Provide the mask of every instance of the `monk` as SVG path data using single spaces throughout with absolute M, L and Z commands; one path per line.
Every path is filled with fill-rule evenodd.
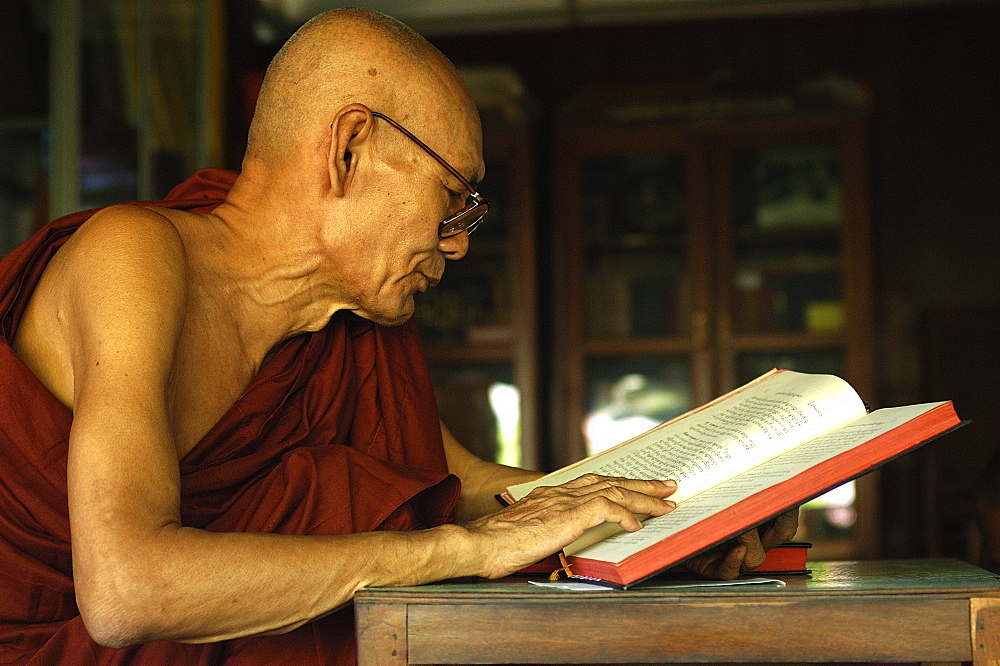
M 203 170 L 159 202 L 115 206 L 56 220 L 0 262 L 0 620 L 0 663 L 352 663 L 353 653 L 352 595 L 363 586 L 413 585 L 459 576 L 501 577 L 557 551 L 590 527 L 610 520 L 631 531 L 641 528 L 634 515 L 670 512 L 674 483 L 586 476 L 559 487 L 541 489 L 503 510 L 492 497 L 508 485 L 539 476 L 474 458 L 440 423 L 413 321 L 414 295 L 439 283 L 447 260 L 460 260 L 489 205 L 475 189 L 484 172 L 478 114 L 454 67 L 420 36 L 392 19 L 365 10 L 339 10 L 319 15 L 300 29 L 276 56 L 265 77 L 240 174 Z M 728 579 L 761 562 L 766 548 L 792 536 L 795 518 L 690 563 L 701 574 Z

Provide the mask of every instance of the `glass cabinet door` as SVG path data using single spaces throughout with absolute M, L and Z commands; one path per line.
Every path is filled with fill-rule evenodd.
M 47 161 L 46 126 L 44 118 L 3 118 L 0 110 L 0 149 L 7 158 L 0 165 L 0 257 L 5 255 L 29 236 L 46 221 L 46 208 L 44 200 L 45 187 L 40 185 L 47 179 L 46 166 Z
M 720 252 L 716 321 L 719 361 L 719 392 L 729 390 L 773 367 L 844 376 L 870 401 L 870 389 L 871 297 L 867 219 L 863 186 L 865 179 L 860 126 L 855 120 L 815 120 L 760 122 L 726 128 L 715 137 L 713 190 L 718 193 L 716 218 Z
M 686 357 L 676 356 L 602 356 L 589 359 L 586 366 L 587 385 L 586 390 L 587 411 L 582 426 L 588 454 L 597 453 L 643 433 L 662 422 L 688 411 L 692 406 L 690 365 Z
M 617 444 L 708 399 L 706 384 L 709 369 L 707 345 L 708 265 L 706 249 L 693 241 L 703 234 L 707 220 L 702 207 L 693 204 L 692 189 L 704 164 L 676 132 L 592 132 L 584 128 L 562 135 L 556 243 L 556 300 L 566 322 L 556 346 L 558 372 L 574 387 L 556 407 L 563 427 L 559 462 L 567 463 Z
M 448 261 L 441 284 L 417 296 L 416 318 L 426 350 L 441 419 L 460 443 L 480 457 L 510 465 L 536 467 L 534 396 L 536 368 L 532 210 L 529 150 L 526 131 L 499 132 L 487 130 L 484 139 L 488 175 L 479 189 L 490 204 L 490 212 L 470 238 L 468 254 L 459 261 Z
M 220 161 L 221 91 L 220 3 L 201 0 L 131 3 L 114 0 L 79 2 L 22 2 L 12 15 L 30 14 L 31 20 L 9 22 L 4 27 L 5 65 L 0 75 L 0 149 L 5 158 L 0 168 L 0 257 L 49 220 L 74 211 L 141 199 L 159 199 L 196 169 Z M 49 41 L 50 31 L 60 35 L 59 40 Z
M 740 151 L 735 155 L 733 172 L 734 186 L 735 264 L 733 275 L 733 325 L 736 333 L 840 333 L 844 328 L 844 308 L 840 238 L 842 218 L 837 150 L 831 147 L 790 147 Z
M 581 171 L 584 253 L 583 336 L 585 340 L 586 410 L 581 423 L 587 455 L 612 447 L 692 407 L 690 360 L 684 355 L 655 353 L 657 345 L 675 344 L 690 331 L 690 289 L 688 251 L 685 162 L 681 154 L 669 152 L 639 152 L 625 155 L 597 156 L 584 160 Z M 640 351 L 633 339 L 652 341 L 654 350 Z
M 676 336 L 688 331 L 688 292 L 684 163 L 679 155 L 661 153 L 592 158 L 582 165 L 582 192 L 583 232 L 585 239 L 585 336 L 591 339 L 654 336 Z
M 844 355 L 841 349 L 825 349 L 795 352 L 741 352 L 738 356 L 738 385 L 742 385 L 775 368 L 812 373 L 844 375 Z
M 520 394 L 515 380 L 511 351 L 514 333 L 511 320 L 511 272 L 508 258 L 507 181 L 508 164 L 489 163 L 489 176 L 480 190 L 491 206 L 489 214 L 470 239 L 469 252 L 462 260 L 448 262 L 441 283 L 418 297 L 417 320 L 428 354 L 432 380 L 441 420 L 461 444 L 481 458 L 516 466 L 522 464 Z M 500 357 L 497 361 L 483 362 L 485 356 Z
M 521 436 L 522 423 L 520 390 L 515 382 L 512 364 L 508 362 L 485 363 L 481 362 L 447 363 L 438 362 L 431 365 L 431 376 L 439 411 L 442 421 L 459 442 L 480 458 L 518 467 L 524 463 Z

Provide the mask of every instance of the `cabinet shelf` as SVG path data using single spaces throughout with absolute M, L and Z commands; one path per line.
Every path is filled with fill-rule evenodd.
M 773 333 L 743 334 L 734 335 L 730 342 L 731 348 L 735 351 L 767 351 L 776 349 L 790 352 L 804 350 L 837 349 L 843 347 L 846 341 L 844 334 L 829 333 L 825 334 L 809 333 L 792 333 L 777 332 Z
M 630 338 L 606 339 L 591 339 L 584 341 L 582 347 L 583 353 L 589 356 L 609 356 L 614 355 L 623 356 L 662 355 L 687 354 L 693 351 L 691 340 L 686 337 L 632 337 Z
M 774 256 L 766 255 L 742 257 L 739 262 L 739 268 L 745 270 L 753 270 L 770 274 L 806 274 L 826 272 L 840 272 L 842 268 L 842 259 L 838 256 L 819 256 L 803 254 L 788 256 Z
M 634 253 L 671 251 L 685 248 L 688 242 L 686 237 L 681 232 L 669 235 L 659 234 L 653 236 L 609 237 L 601 239 L 588 239 L 585 247 L 588 252 L 607 254 L 611 253 L 630 254 Z
M 463 362 L 508 361 L 513 357 L 514 345 L 510 343 L 491 344 L 481 343 L 464 343 L 451 346 L 433 343 L 425 345 L 425 355 L 429 363 L 438 363 L 459 364 Z
M 785 244 L 796 246 L 816 241 L 836 241 L 840 236 L 839 227 L 825 227 L 817 228 L 803 225 L 779 230 L 769 229 L 765 230 L 746 226 L 737 227 L 737 237 L 739 242 L 765 243 L 778 245 Z

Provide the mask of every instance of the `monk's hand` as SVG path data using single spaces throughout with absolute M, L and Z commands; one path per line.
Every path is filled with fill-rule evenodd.
M 589 528 L 607 522 L 616 523 L 629 533 L 641 529 L 640 519 L 635 515 L 660 516 L 674 510 L 675 504 L 666 498 L 677 489 L 674 481 L 636 480 L 587 474 L 561 485 L 539 487 L 507 508 L 464 524 L 476 541 L 475 550 L 481 559 L 481 576 L 491 578 L 507 575 L 557 552 L 577 539 Z
M 762 564 L 765 558 L 766 551 L 793 538 L 798 526 L 798 509 L 796 508 L 759 527 L 746 532 L 720 546 L 688 560 L 684 563 L 688 569 L 706 578 L 721 580 L 731 580 L 751 571 Z

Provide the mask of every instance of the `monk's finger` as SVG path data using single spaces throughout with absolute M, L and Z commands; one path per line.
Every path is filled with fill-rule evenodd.
M 690 571 L 704 578 L 714 578 L 714 572 L 716 564 L 721 557 L 716 553 L 707 553 L 690 558 L 684 563 L 684 567 Z
M 771 528 L 763 534 L 762 539 L 765 549 L 769 549 L 793 539 L 798 528 L 798 507 L 788 512 L 780 515 L 775 519 Z
M 582 490 L 590 493 L 594 488 L 615 487 L 656 497 L 665 498 L 677 490 L 677 483 L 673 480 L 647 480 L 605 476 L 593 474 L 585 474 L 559 486 L 564 488 Z
M 727 552 L 716 569 L 715 575 L 720 580 L 732 580 L 739 577 L 743 573 L 746 568 L 745 562 L 748 554 L 746 546 L 740 545 Z
M 614 522 L 633 532 L 640 528 L 638 521 L 646 517 L 663 515 L 673 510 L 677 504 L 669 500 L 628 489 L 622 484 L 602 480 L 581 488 L 565 488 L 560 486 L 540 487 L 533 490 L 526 496 L 498 514 L 515 520 L 533 518 L 547 522 L 551 520 L 568 520 L 579 526 L 590 527 L 589 523 Z M 632 514 L 640 514 L 643 518 L 635 519 Z M 566 518 L 566 514 L 576 514 Z
M 628 508 L 621 503 L 599 494 L 595 494 L 580 505 L 579 511 L 590 516 L 588 520 L 588 527 L 599 525 L 606 522 L 618 524 L 624 531 L 635 532 L 642 528 L 641 520 L 649 513 Z
M 625 508 L 631 513 L 658 516 L 668 513 L 676 507 L 675 503 L 670 500 L 640 492 L 614 483 L 594 484 L 590 487 L 590 492 L 579 496 L 581 504 L 598 499 L 610 501 Z
M 715 549 L 694 557 L 685 562 L 685 567 L 703 578 L 722 580 L 731 580 L 737 578 L 742 572 L 746 548 L 743 544 L 730 548 L 728 546 L 725 550 Z
M 527 520 L 536 525 L 547 525 L 562 531 L 575 534 L 574 538 L 587 529 L 608 522 L 619 524 L 626 531 L 636 531 L 641 528 L 640 518 L 632 514 L 638 513 L 602 493 L 596 492 L 582 497 L 572 495 L 534 496 L 530 494 L 523 499 L 500 512 L 490 515 L 516 523 Z
M 791 539 L 794 535 L 798 525 L 798 508 L 781 515 L 761 528 L 743 533 L 738 537 L 738 541 L 747 548 L 743 566 L 745 572 L 753 570 L 764 562 L 767 551 Z
M 738 542 L 745 550 L 742 565 L 747 572 L 763 563 L 766 555 L 766 550 L 762 542 L 761 535 L 757 529 L 753 529 L 739 535 Z

